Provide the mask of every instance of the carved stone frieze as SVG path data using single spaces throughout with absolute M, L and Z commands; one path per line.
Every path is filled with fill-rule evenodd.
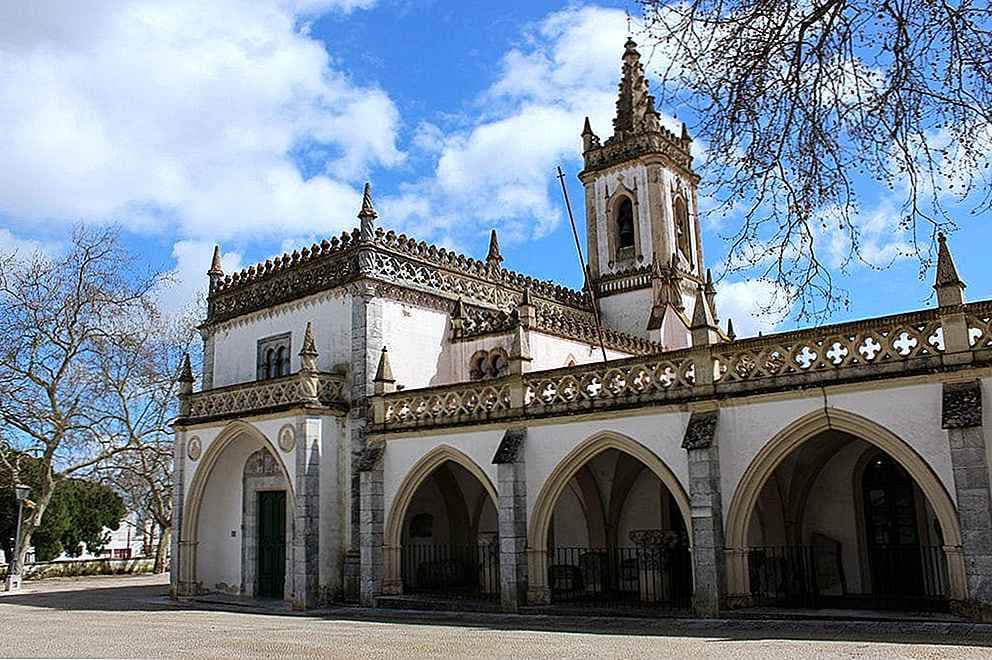
M 359 472 L 367 472 L 373 470 L 381 461 L 384 454 L 385 446 L 383 443 L 373 443 L 364 448 L 358 462 L 357 467 Z
M 516 462 L 525 440 L 527 431 L 525 427 L 514 427 L 506 430 L 492 460 L 493 464 L 506 464 Z
M 981 384 L 979 380 L 959 383 L 947 383 L 943 385 L 942 406 L 942 429 L 952 429 L 978 427 L 982 425 L 982 397 Z
M 714 439 L 720 411 L 715 410 L 703 412 L 694 412 L 690 417 L 682 444 L 682 448 L 689 450 L 710 448 Z
M 282 472 L 278 462 L 269 450 L 265 448 L 261 448 L 250 455 L 246 462 L 244 470 L 244 477 L 274 477 L 281 476 Z

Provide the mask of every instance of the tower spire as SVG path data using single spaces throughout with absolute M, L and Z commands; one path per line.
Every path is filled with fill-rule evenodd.
M 654 99 L 649 93 L 648 84 L 640 58 L 636 42 L 628 36 L 623 56 L 622 77 L 619 86 L 619 93 L 616 105 L 617 111 L 614 121 L 614 139 L 622 139 L 643 132 L 660 130 L 659 118 L 654 106 Z

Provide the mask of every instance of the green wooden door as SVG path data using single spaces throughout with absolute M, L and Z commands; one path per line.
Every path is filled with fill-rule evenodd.
M 282 598 L 284 594 L 286 546 L 286 491 L 260 491 L 258 495 L 257 556 L 257 576 L 258 584 L 257 595 L 261 597 Z

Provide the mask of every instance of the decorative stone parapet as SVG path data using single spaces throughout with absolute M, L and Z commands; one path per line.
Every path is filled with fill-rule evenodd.
M 203 391 L 187 395 L 189 414 L 177 421 L 180 425 L 222 418 L 265 413 L 300 406 L 313 407 L 309 388 L 310 382 L 298 373 L 280 378 L 242 383 Z M 342 375 L 334 373 L 317 373 L 318 392 L 317 397 L 318 405 L 343 411 L 348 407 L 345 397 L 346 378 Z
M 875 380 L 959 369 L 970 364 L 992 363 L 992 300 L 960 306 L 955 310 L 935 309 L 776 334 L 630 358 L 529 373 L 515 377 L 404 391 L 378 397 L 382 411 L 374 420 L 374 431 L 382 432 L 412 428 L 437 427 L 510 419 L 523 419 L 665 403 L 677 403 L 861 380 Z M 971 348 L 951 354 L 944 351 L 945 320 L 950 313 L 966 317 L 969 341 L 956 341 Z
M 432 292 L 451 298 L 461 297 L 500 309 L 509 309 L 519 304 L 526 288 L 549 305 L 592 313 L 588 294 L 552 282 L 540 280 L 421 241 L 379 227 L 366 237 L 357 228 L 340 236 L 249 267 L 217 281 L 210 290 L 208 325 L 341 286 L 362 278 L 368 278 Z

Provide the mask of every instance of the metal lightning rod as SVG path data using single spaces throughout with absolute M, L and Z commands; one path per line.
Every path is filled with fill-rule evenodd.
M 580 241 L 565 182 L 565 175 L 560 165 L 557 165 L 557 178 L 559 179 L 577 251 L 579 261 L 584 277 L 585 287 L 589 294 L 592 306 L 597 333 L 604 363 L 608 361 L 597 301 L 591 281 L 590 274 L 584 259 Z

